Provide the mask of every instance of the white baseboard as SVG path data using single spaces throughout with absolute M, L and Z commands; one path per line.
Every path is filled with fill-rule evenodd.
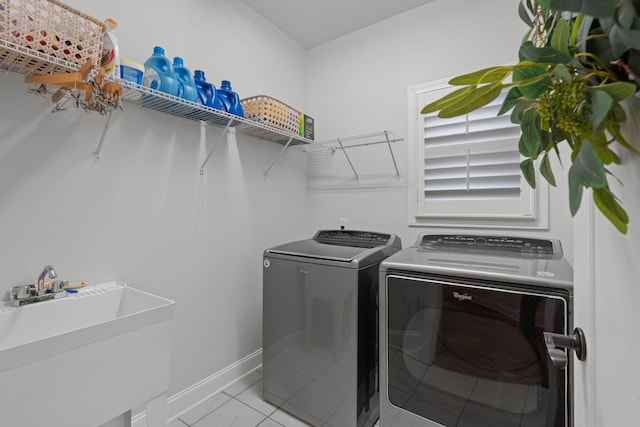
M 168 422 L 173 421 L 181 415 L 196 406 L 203 401 L 222 390 L 231 383 L 258 368 L 262 363 L 262 349 L 260 349 L 239 360 L 206 378 L 179 392 L 171 396 L 167 400 L 167 406 Z M 146 416 L 146 411 L 142 411 L 132 417 L 131 427 L 147 427 Z

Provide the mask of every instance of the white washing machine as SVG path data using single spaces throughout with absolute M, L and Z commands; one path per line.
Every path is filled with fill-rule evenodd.
M 414 246 L 405 249 L 382 261 L 380 269 L 380 354 L 381 390 L 380 427 L 567 427 L 572 425 L 571 384 L 572 365 L 565 351 L 552 345 L 555 337 L 575 341 L 577 335 L 567 335 L 572 329 L 572 269 L 564 257 L 559 241 L 496 236 L 460 235 L 421 235 Z

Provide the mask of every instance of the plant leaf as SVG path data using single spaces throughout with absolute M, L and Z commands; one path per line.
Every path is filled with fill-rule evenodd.
M 540 170 L 541 174 L 551 185 L 555 187 L 556 183 L 555 179 L 548 156 L 548 151 L 543 157 L 540 166 Z
M 574 179 L 569 174 L 569 197 L 570 211 L 572 216 L 575 216 L 580 206 L 583 192 L 583 186 Z
M 531 67 L 525 67 L 514 70 L 513 75 L 513 80 L 515 85 L 520 88 L 521 93 L 525 97 L 533 99 L 538 98 L 543 93 L 549 90 L 549 86 L 551 86 L 552 82 L 547 71 L 546 67 L 536 66 Z
M 526 157 L 535 158 L 540 154 L 542 147 L 540 124 L 540 119 L 539 115 L 535 109 L 531 108 L 523 113 L 521 124 L 522 133 L 519 142 L 519 150 L 522 155 Z
M 536 185 L 535 172 L 533 161 L 532 159 L 526 159 L 520 163 L 520 168 L 523 176 L 527 182 L 531 187 L 535 189 Z
M 626 212 L 611 193 L 607 187 L 602 189 L 595 189 L 593 193 L 593 198 L 596 205 L 603 214 L 616 228 L 621 234 L 627 234 L 628 228 L 629 218 Z
M 524 102 L 518 99 L 522 97 L 522 94 L 518 87 L 512 87 L 507 94 L 505 99 L 497 115 L 499 116 L 504 114 L 520 102 Z
M 620 130 L 620 126 L 615 124 L 611 123 L 607 126 L 607 130 L 615 140 L 628 150 L 636 154 L 640 154 L 640 147 L 638 148 L 635 147 L 628 142 L 623 134 Z
M 640 42 L 639 38 L 640 31 L 632 25 L 631 29 L 626 29 L 618 24 L 618 21 L 616 17 L 613 17 L 600 20 L 601 27 L 607 36 L 612 50 L 613 58 L 617 58 L 623 55 L 628 48 L 632 48 L 636 50 L 640 50 Z
M 565 82 L 571 82 L 573 79 L 572 75 L 564 64 L 558 64 L 553 68 L 552 73 L 562 81 Z
M 627 46 L 632 48 L 636 50 L 640 50 L 640 31 L 636 30 L 626 30 L 620 27 L 616 27 L 616 32 L 617 34 Z
M 475 85 L 488 83 L 501 82 L 513 71 L 513 67 L 505 66 L 498 66 L 494 67 L 488 68 L 452 78 L 449 82 L 449 84 L 458 86 L 465 85 Z
M 569 25 L 567 19 L 559 18 L 556 23 L 554 27 L 553 32 L 551 38 L 551 46 L 558 52 L 569 57 L 571 56 L 569 51 L 568 42 L 569 44 L 570 30 Z
M 456 99 L 456 101 L 442 109 L 438 115 L 440 118 L 450 118 L 469 113 L 489 103 L 495 99 L 500 95 L 502 88 L 502 83 L 493 83 L 491 84 L 482 86 L 475 88 L 466 95 Z
M 573 60 L 571 56 L 558 51 L 551 46 L 547 46 L 539 48 L 532 46 L 521 46 L 519 51 L 523 58 L 532 61 L 542 63 L 550 63 L 552 64 L 567 63 Z
M 620 165 L 622 161 L 618 154 L 609 148 L 609 146 L 605 146 L 604 148 L 608 151 L 609 161 L 609 163 L 614 163 L 612 164 Z
M 635 18 L 635 10 L 634 5 L 632 1 L 624 1 L 620 6 L 617 15 L 617 20 L 619 24 L 623 29 L 627 30 L 631 29 L 631 27 Z
M 604 166 L 612 163 L 619 164 L 621 160 L 617 154 L 609 148 L 611 141 L 608 140 L 604 130 L 602 130 L 596 133 L 591 126 L 587 126 L 582 131 L 580 136 L 584 139 L 588 139 Z
M 552 136 L 548 128 L 543 130 L 542 125 L 542 119 L 540 119 L 541 129 L 540 127 L 541 133 L 540 132 L 541 139 L 541 143 L 542 151 L 549 151 L 549 150 L 552 146 L 557 149 L 553 144 L 551 136 Z
M 421 114 L 426 114 L 441 110 L 443 108 L 455 102 L 460 98 L 468 94 L 474 87 L 464 87 L 453 91 L 439 99 L 427 105 L 421 110 Z
M 600 23 L 605 32 L 608 36 L 608 44 L 611 50 L 611 54 L 610 58 L 601 55 L 602 58 L 610 61 L 620 57 L 624 53 L 627 48 L 626 43 L 623 39 L 622 33 L 623 29 L 618 26 L 614 18 L 608 18 L 600 20 Z M 601 39 L 595 39 L 596 41 Z
M 616 2 L 609 0 L 538 0 L 538 3 L 545 8 L 561 11 L 567 11 L 583 13 L 598 18 L 604 18 L 612 16 L 615 12 Z
M 573 23 L 570 37 L 570 41 L 571 45 L 576 45 L 578 39 L 578 35 L 580 32 L 582 26 L 582 22 L 583 22 L 585 18 L 585 14 L 578 14 L 575 19 Z M 579 46 L 578 49 L 582 49 Z
M 620 123 L 626 122 L 626 121 L 628 117 L 626 112 L 622 106 L 618 103 L 615 103 L 612 108 L 611 112 L 612 116 L 614 122 L 619 124 Z
M 611 37 L 609 32 L 605 32 L 602 27 L 590 31 L 580 32 L 579 39 L 587 42 L 578 45 L 582 52 L 589 52 L 602 60 L 606 65 L 620 56 L 614 54 L 614 50 L 620 50 L 624 51 L 625 47 L 622 41 Z M 592 22 L 594 18 L 589 18 L 591 21 L 587 19 L 584 20 L 585 23 Z M 613 21 L 612 17 L 610 20 Z
M 591 93 L 592 115 L 593 128 L 595 133 L 601 132 L 604 126 L 604 122 L 609 113 L 609 112 L 613 105 L 614 100 L 605 90 L 592 90 Z
M 615 82 L 613 83 L 590 87 L 591 92 L 603 91 L 610 95 L 614 101 L 619 102 L 632 96 L 635 92 L 637 88 L 635 84 L 627 82 Z
M 533 23 L 529 14 L 527 8 L 524 3 L 527 0 L 520 0 L 518 11 L 520 19 L 528 26 L 531 27 L 533 26 Z
M 570 183 L 573 182 L 587 187 L 596 188 L 604 188 L 607 186 L 606 173 L 601 160 L 597 154 L 590 141 L 583 139 L 579 153 L 577 154 L 569 171 L 569 177 Z
M 522 119 L 525 111 L 533 107 L 533 103 L 527 100 L 523 100 L 516 104 L 511 114 L 511 122 L 515 124 L 521 124 Z
M 604 166 L 612 163 L 616 164 L 620 164 L 621 160 L 619 156 L 613 151 L 609 147 L 610 144 L 603 130 L 599 134 L 594 134 L 589 130 L 585 130 L 593 134 L 589 138 L 592 145 Z

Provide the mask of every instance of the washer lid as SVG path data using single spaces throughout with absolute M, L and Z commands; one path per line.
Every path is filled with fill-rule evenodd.
M 399 247 L 399 239 L 394 235 L 362 231 L 346 230 L 319 230 L 313 238 L 289 243 L 267 249 L 266 253 L 337 261 L 349 263 L 355 260 L 361 260 L 382 248 L 390 245 Z
M 325 259 L 344 262 L 350 262 L 367 250 L 359 247 L 353 247 L 334 245 L 322 243 L 310 239 L 293 242 L 278 246 L 267 250 L 268 253 L 320 259 Z

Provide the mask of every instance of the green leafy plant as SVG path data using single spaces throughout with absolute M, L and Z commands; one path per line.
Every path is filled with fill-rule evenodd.
M 611 174 L 606 166 L 620 163 L 620 158 L 610 147 L 614 141 L 633 152 L 640 154 L 636 147 L 629 143 L 621 131 L 621 126 L 628 118 L 621 103 L 638 93 L 640 82 L 640 0 L 520 0 L 519 16 L 530 27 L 519 49 L 519 61 L 516 65 L 492 67 L 453 78 L 448 83 L 461 87 L 421 109 L 423 114 L 439 111 L 438 116 L 444 118 L 467 114 L 495 100 L 502 91 L 509 89 L 498 115 L 511 111 L 511 121 L 521 126 L 519 150 L 524 159 L 520 165 L 523 176 L 532 188 L 536 186 L 535 161 L 539 161 L 539 172 L 552 186 L 557 184 L 549 159 L 551 150 L 559 155 L 558 144 L 566 142 L 571 150 L 571 166 L 568 173 L 570 212 L 575 215 L 581 203 L 584 188 L 591 188 L 594 202 L 607 219 L 622 233 L 627 234 L 629 218 L 616 196 L 610 191 L 608 179 Z

